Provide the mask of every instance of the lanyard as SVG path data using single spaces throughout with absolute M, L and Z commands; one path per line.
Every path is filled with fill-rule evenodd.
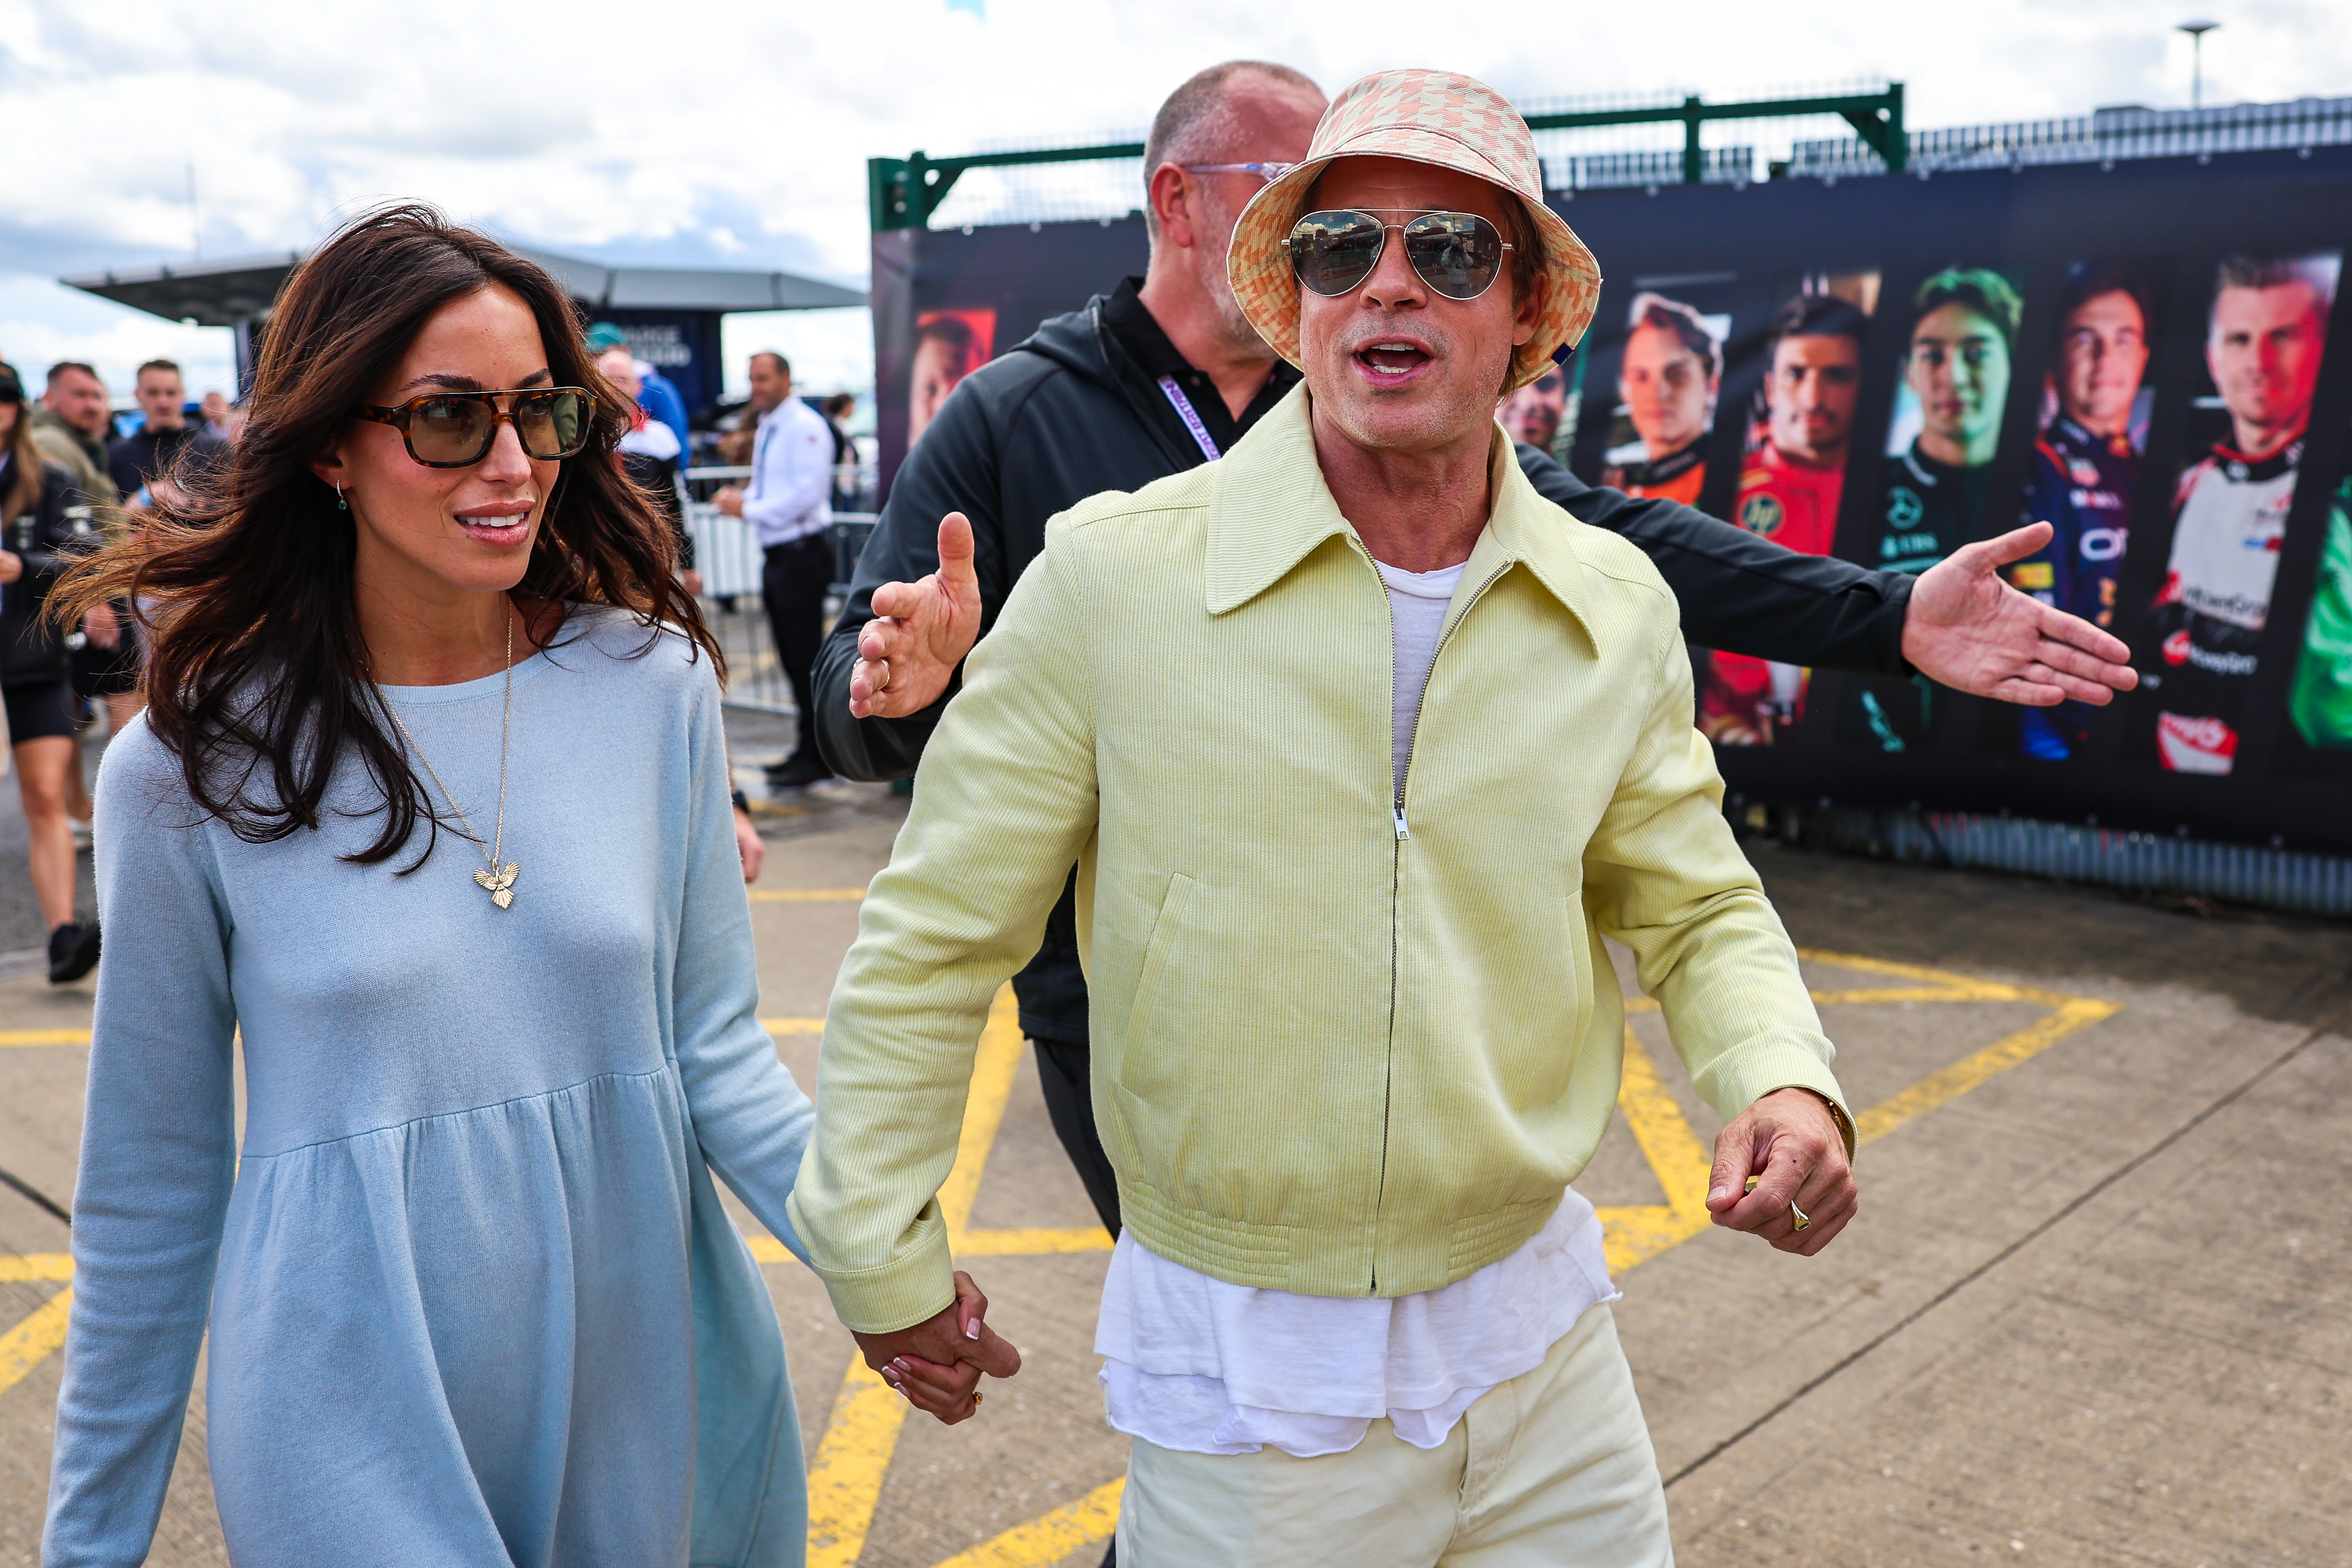
M 1157 383 L 1183 422 L 1207 459 L 1213 462 L 1221 456 L 1220 450 L 1208 432 L 1198 412 L 1171 376 L 1163 375 Z

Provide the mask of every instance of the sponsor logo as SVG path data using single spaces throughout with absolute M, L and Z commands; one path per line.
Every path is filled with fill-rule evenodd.
M 2075 459 L 2069 465 L 2069 472 L 2075 484 L 2084 486 L 2096 486 L 2101 477 L 2097 465 L 2086 460 Z
M 2250 653 L 2210 649 L 2198 643 L 2187 629 L 2174 632 L 2161 645 L 2161 654 L 2168 664 L 2177 666 L 2186 664 L 2210 674 L 2231 676 L 2248 676 L 2254 673 L 2258 664 L 2257 655 Z
M 1897 559 L 1920 554 L 1934 555 L 1939 551 L 1939 540 L 1934 532 L 1891 533 L 1882 540 L 1881 550 L 1883 559 Z
M 1919 496 L 1908 486 L 1899 485 L 1890 489 L 1885 518 L 1890 529 L 1906 530 L 1916 526 L 1924 515 L 1924 504 Z
M 2068 499 L 2072 506 L 2081 510 L 2111 512 L 2125 510 L 2124 501 L 2117 493 L 2106 490 L 2082 488 L 2070 490 Z
M 1785 510 L 1779 498 L 1767 493 L 1749 497 L 1741 504 L 1738 519 L 1741 526 L 1760 536 L 1770 537 L 1780 530 L 1785 517 Z
M 2102 528 L 2084 529 L 2078 542 L 2079 552 L 2084 559 L 2097 561 L 2114 560 L 2124 557 L 2127 544 L 2128 529 L 2121 528 Z
M 2051 590 L 2054 585 L 2054 568 L 2053 563 L 2046 561 L 2027 561 L 2012 567 L 2010 573 L 2011 583 L 2021 591 Z
M 2180 716 L 2160 711 L 2158 716 L 2158 737 L 2160 760 L 2168 770 L 2223 776 L 2231 772 L 2239 737 L 2231 727 L 2219 718 Z

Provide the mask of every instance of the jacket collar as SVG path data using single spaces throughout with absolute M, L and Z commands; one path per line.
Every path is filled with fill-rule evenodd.
M 1206 562 L 1206 607 L 1211 614 L 1224 614 L 1271 589 L 1329 538 L 1354 537 L 1326 484 L 1316 455 L 1309 418 L 1309 393 L 1302 382 L 1215 466 L 1216 483 Z M 1489 449 L 1489 481 L 1495 507 L 1463 575 L 1473 589 L 1514 565 L 1523 567 L 1593 636 L 1583 601 L 1584 565 L 1572 534 L 1580 525 L 1538 495 L 1518 467 L 1512 444 L 1496 426 Z

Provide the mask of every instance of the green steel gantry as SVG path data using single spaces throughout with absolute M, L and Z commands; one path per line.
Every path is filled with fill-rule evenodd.
M 1526 121 L 1532 131 L 1571 130 L 1619 125 L 1680 121 L 1684 124 L 1683 178 L 1685 183 L 1702 183 L 1704 166 L 1699 131 L 1705 121 L 1831 114 L 1843 118 L 1895 174 L 1905 171 L 1907 145 L 1904 119 L 1904 86 L 1895 82 L 1881 92 L 1709 104 L 1695 94 L 1679 104 L 1529 115 Z M 924 227 L 961 174 L 970 169 L 1137 158 L 1145 152 L 1141 142 L 1070 148 L 1004 152 L 933 159 L 919 150 L 904 159 L 873 158 L 868 161 L 870 219 L 875 231 Z

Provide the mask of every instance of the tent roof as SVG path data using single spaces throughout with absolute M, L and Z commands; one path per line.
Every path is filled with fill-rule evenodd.
M 856 290 L 786 273 L 709 269 L 613 267 L 521 247 L 515 248 L 549 269 L 567 290 L 589 308 L 744 311 L 862 306 L 866 296 Z M 285 253 L 107 272 L 61 278 L 60 282 L 172 320 L 193 319 L 202 325 L 227 326 L 266 314 L 302 253 Z

